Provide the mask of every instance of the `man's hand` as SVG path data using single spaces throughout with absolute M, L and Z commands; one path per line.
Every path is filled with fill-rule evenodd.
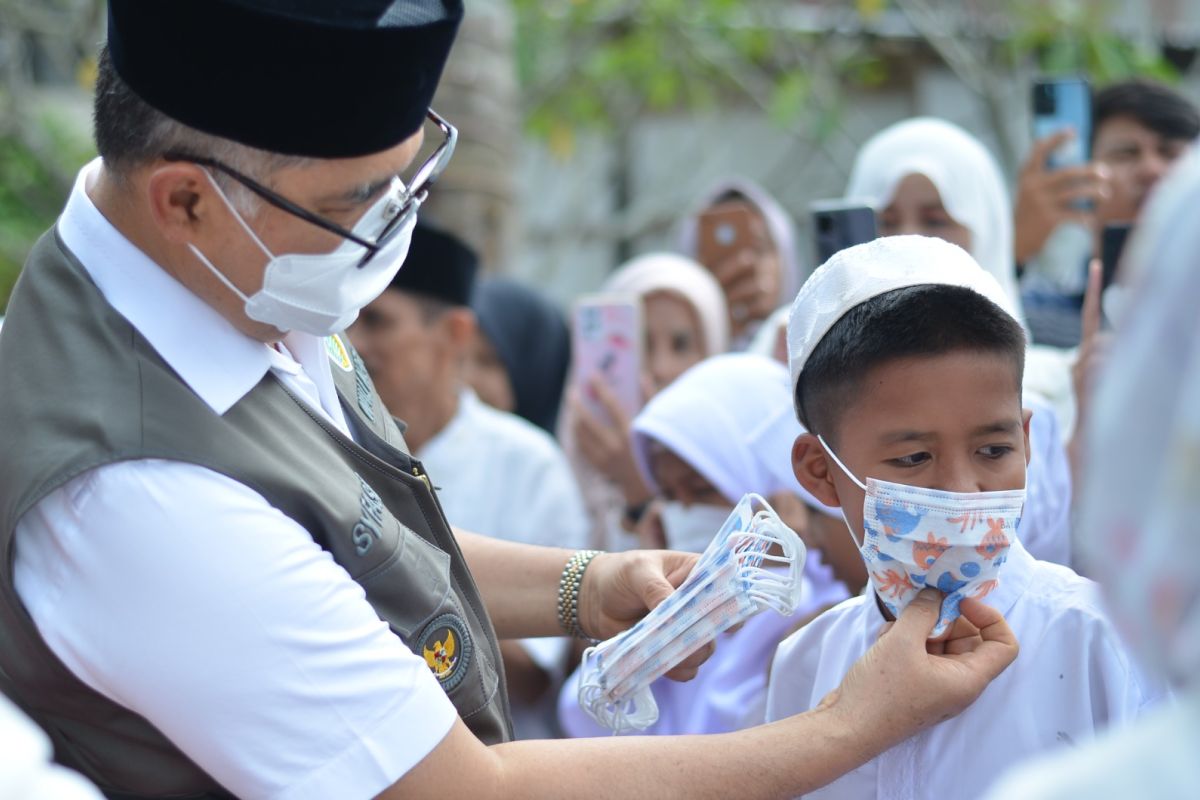
M 948 638 L 930 645 L 928 637 L 938 620 L 942 595 L 935 590 L 926 589 L 903 611 L 897 621 L 886 628 L 874 646 L 852 667 L 839 688 L 823 699 L 820 708 L 831 711 L 864 736 L 864 745 L 886 748 L 962 711 L 1017 657 L 1019 647 L 1015 637 L 1000 613 L 972 597 L 962 601 L 960 608 L 966 624 L 956 625 Z
M 1082 201 L 1099 202 L 1110 194 L 1108 168 L 1094 164 L 1050 170 L 1045 165 L 1050 153 L 1075 136 L 1071 131 L 1063 131 L 1035 143 L 1019 175 L 1014 216 L 1015 258 L 1018 264 L 1025 263 L 1040 253 L 1049 237 L 1059 225 L 1071 221 L 1092 228 L 1093 214 L 1076 207 Z
M 584 633 L 594 638 L 607 639 L 629 628 L 669 596 L 685 579 L 698 559 L 699 554 L 670 551 L 649 551 L 638 550 L 621 553 L 605 553 L 596 557 L 585 572 L 579 600 L 579 616 Z M 699 667 L 714 652 L 714 645 L 710 643 L 668 672 L 666 677 L 685 682 L 696 676 Z

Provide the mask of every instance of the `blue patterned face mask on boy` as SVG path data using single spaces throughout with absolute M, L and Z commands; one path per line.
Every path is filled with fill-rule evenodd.
M 868 478 L 866 485 L 847 469 L 822 437 L 817 439 L 844 474 L 865 491 L 863 518 L 863 540 L 859 548 L 876 595 L 892 615 L 897 616 L 924 587 L 935 588 L 944 592 L 940 618 L 930 637 L 941 635 L 960 616 L 959 605 L 964 597 L 983 598 L 999 585 L 999 573 L 1017 529 L 1025 501 L 1026 489 L 970 493 L 961 493 L 922 488 Z

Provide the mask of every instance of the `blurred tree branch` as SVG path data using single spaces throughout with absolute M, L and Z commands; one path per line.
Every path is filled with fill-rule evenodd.
M 46 111 L 41 99 L 46 72 L 58 77 L 68 85 L 90 90 L 97 45 L 102 40 L 105 4 L 99 0 L 0 0 L 0 309 L 5 302 L 32 241 L 52 223 L 70 189 L 79 165 L 91 154 L 87 131 L 73 130 L 69 122 Z

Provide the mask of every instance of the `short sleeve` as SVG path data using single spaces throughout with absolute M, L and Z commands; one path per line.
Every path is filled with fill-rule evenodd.
M 202 768 L 238 797 L 286 800 L 371 798 L 392 784 L 437 746 L 457 718 L 453 706 L 428 669 L 377 616 L 359 585 L 297 524 L 248 487 L 210 470 L 182 463 L 145 460 L 110 465 L 88 472 L 42 500 L 18 523 L 14 575 L 17 590 L 48 645 L 82 681 L 105 696 L 147 718 Z

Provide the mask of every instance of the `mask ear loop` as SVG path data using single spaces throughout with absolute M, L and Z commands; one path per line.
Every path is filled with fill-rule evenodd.
M 764 512 L 757 520 L 760 530 L 751 534 L 768 545 L 767 550 L 777 544 L 784 553 L 780 556 L 764 554 L 742 568 L 741 577 L 747 584 L 746 594 L 757 602 L 760 608 L 769 607 L 784 616 L 791 616 L 802 597 L 803 589 L 802 573 L 807 553 L 800 538 L 777 518 Z M 762 567 L 763 561 L 786 568 L 786 572 Z

